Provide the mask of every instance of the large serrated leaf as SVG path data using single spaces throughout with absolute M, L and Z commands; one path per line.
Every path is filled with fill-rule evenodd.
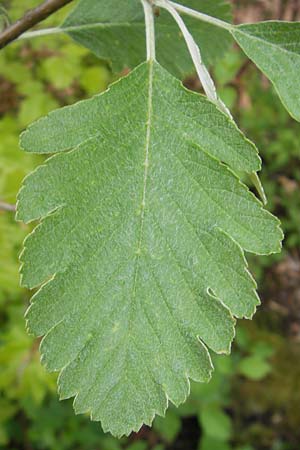
M 143 7 L 140 0 L 121 1 L 115 0 L 82 0 L 62 25 L 62 29 L 66 32 L 76 41 L 92 50 L 98 57 L 112 61 L 114 71 L 120 71 L 125 68 L 133 68 L 145 59 L 145 32 Z M 158 61 L 175 75 L 182 77 L 194 71 L 191 59 L 186 48 L 185 42 L 176 24 L 166 11 L 161 10 L 159 15 L 156 19 L 156 36 Z M 188 17 L 185 20 L 196 41 L 201 47 L 204 61 L 209 64 L 213 62 L 227 50 L 231 40 L 230 33 L 216 27 Z M 222 0 L 184 0 L 183 4 L 219 18 L 226 20 L 231 20 L 230 5 Z
M 231 32 L 237 42 L 247 55 L 262 71 L 272 82 L 276 90 L 284 105 L 293 118 L 300 121 L 300 79 L 299 75 L 300 71 L 300 22 L 289 22 L 269 21 L 259 23 L 242 25 L 233 28 Z
M 169 400 L 178 406 L 189 395 L 189 380 L 208 381 L 212 367 L 207 347 L 218 353 L 228 353 L 234 334 L 234 317 L 251 317 L 259 301 L 255 289 L 255 283 L 247 270 L 243 249 L 260 254 L 279 251 L 282 235 L 277 221 L 235 176 L 232 169 L 252 172 L 259 169 L 260 161 L 255 148 L 226 116 L 204 97 L 186 90 L 180 83 L 157 64 L 149 62 L 141 65 L 103 94 L 55 112 L 31 126 L 21 137 L 22 148 L 34 152 L 60 152 L 26 178 L 19 195 L 17 218 L 26 222 L 41 219 L 41 223 L 27 239 L 22 258 L 22 284 L 32 288 L 44 283 L 32 300 L 27 316 L 29 330 L 38 336 L 45 335 L 41 345 L 42 360 L 49 370 L 60 371 L 59 388 L 61 398 L 75 397 L 74 407 L 77 413 L 89 412 L 93 420 L 100 420 L 104 429 L 118 436 L 138 430 L 143 423 L 150 424 L 155 414 L 164 414 Z

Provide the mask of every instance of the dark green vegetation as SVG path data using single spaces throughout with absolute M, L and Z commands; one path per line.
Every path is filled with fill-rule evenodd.
M 17 258 L 23 238 L 30 229 L 14 222 L 12 213 L 0 211 L 1 270 L 1 275 L 0 410 L 0 449 L 110 450 L 128 448 L 133 450 L 154 449 L 196 449 L 201 435 L 201 450 L 235 449 L 244 450 L 298 450 L 300 441 L 299 428 L 299 355 L 299 273 L 300 269 L 299 246 L 299 185 L 300 181 L 299 156 L 299 125 L 290 119 L 269 85 L 239 53 L 235 52 L 219 63 L 215 72 L 224 101 L 232 107 L 241 127 L 259 147 L 265 164 L 262 176 L 269 200 L 269 207 L 282 220 L 286 238 L 284 254 L 266 260 L 253 258 L 251 267 L 260 284 L 263 304 L 252 324 L 240 323 L 232 357 L 215 357 L 216 372 L 210 385 L 193 385 L 190 400 L 178 410 L 172 408 L 165 419 L 156 419 L 153 430 L 145 428 L 137 435 L 119 441 L 101 433 L 99 425 L 88 421 L 84 416 L 75 417 L 70 402 L 59 403 L 55 391 L 55 377 L 47 374 L 39 363 L 38 343 L 25 334 L 23 314 L 28 304 L 28 293 L 18 287 Z M 41 157 L 26 155 L 18 150 L 18 134 L 26 125 L 55 107 L 70 103 L 99 91 L 99 87 L 105 87 L 110 75 L 105 66 L 99 68 L 99 62 L 83 49 L 73 45 L 65 38 L 53 37 L 26 45 L 11 47 L 0 54 L 1 135 L 0 148 L 0 200 L 13 203 L 22 178 L 42 161 Z M 21 14 L 18 0 L 11 11 L 17 16 Z

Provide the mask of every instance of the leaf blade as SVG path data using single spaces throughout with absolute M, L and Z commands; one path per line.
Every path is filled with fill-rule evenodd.
M 48 369 L 60 371 L 59 388 L 62 399 L 76 396 L 75 407 L 76 412 L 89 412 L 94 420 L 100 420 L 105 430 L 119 436 L 139 429 L 142 423 L 150 424 L 155 413 L 164 414 L 169 399 L 176 405 L 183 402 L 189 393 L 189 378 L 199 381 L 208 381 L 212 368 L 207 347 L 218 353 L 229 353 L 234 333 L 234 317 L 251 317 L 259 301 L 255 289 L 255 283 L 248 271 L 242 248 L 265 253 L 278 250 L 281 237 L 277 220 L 268 213 L 225 164 L 216 158 L 215 134 L 228 150 L 231 165 L 259 164 L 256 150 L 218 109 L 204 98 L 188 91 L 156 63 L 144 63 L 102 95 L 50 115 L 33 126 L 23 135 L 22 146 L 29 150 L 33 144 L 36 150 L 43 144 L 54 151 L 57 144 L 59 152 L 25 180 L 18 202 L 18 219 L 28 221 L 42 217 L 42 222 L 27 239 L 22 257 L 23 282 L 32 287 L 42 284 L 27 313 L 28 327 L 35 335 L 44 336 L 41 347 L 42 359 Z M 208 133 L 202 126 L 192 132 L 188 125 L 187 104 L 198 123 L 205 123 L 209 114 L 213 124 Z M 101 131 L 88 140 L 79 125 L 88 117 L 93 120 L 92 133 L 95 128 Z M 64 125 L 72 123 L 74 132 L 73 149 L 69 151 L 68 128 Z M 121 98 L 127 109 L 127 115 L 116 109 L 115 100 Z M 229 133 L 241 152 L 239 163 L 234 145 L 228 146 Z M 184 123 L 178 128 L 177 114 Z M 44 136 L 55 124 L 56 131 Z

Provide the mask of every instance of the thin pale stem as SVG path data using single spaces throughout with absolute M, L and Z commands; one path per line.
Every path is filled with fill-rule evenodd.
M 17 41 L 20 40 L 28 39 L 50 35 L 62 33 L 64 32 L 64 30 L 60 28 L 50 28 L 46 29 L 42 29 L 24 33 L 16 39 Z
M 144 10 L 145 18 L 146 34 L 147 56 L 147 61 L 151 61 L 155 60 L 156 56 L 155 41 L 155 30 L 154 17 L 153 8 L 149 0 L 141 0 Z
M 16 208 L 16 206 L 12 204 L 9 204 L 5 202 L 0 201 L 0 210 L 2 211 L 15 212 Z
M 197 11 L 171 1 L 169 1 L 169 4 L 176 10 L 180 13 L 187 15 L 188 15 L 202 21 L 230 31 L 234 29 L 234 25 L 203 13 Z
M 263 204 L 266 205 L 267 203 L 267 199 L 263 186 L 259 177 L 257 173 L 256 172 L 252 172 L 250 175 L 250 179 L 259 195 Z
M 204 90 L 209 100 L 216 104 L 221 110 L 231 117 L 231 115 L 227 108 L 223 103 L 218 97 L 214 83 L 211 77 L 209 72 L 204 64 L 203 64 L 201 55 L 200 50 L 193 37 L 190 33 L 185 24 L 183 20 L 180 16 L 176 10 L 168 0 L 156 0 L 155 4 L 167 10 L 172 16 L 178 25 L 182 33 L 194 64 L 196 71 L 201 82 Z
M 200 50 L 186 26 L 184 22 L 173 6 L 168 1 L 164 0 L 157 0 L 156 3 L 159 6 L 167 10 L 173 17 L 182 33 L 194 64 L 196 70 L 204 89 L 207 96 L 211 101 L 216 102 L 217 98 L 216 90 L 213 82 L 207 70 L 202 61 Z

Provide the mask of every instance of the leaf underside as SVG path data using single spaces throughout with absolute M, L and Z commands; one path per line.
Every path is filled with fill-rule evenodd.
M 243 250 L 264 255 L 279 251 L 282 237 L 278 222 L 236 177 L 234 170 L 249 172 L 260 170 L 260 161 L 255 148 L 226 116 L 204 97 L 187 90 L 157 63 L 143 63 L 129 75 L 113 85 L 106 93 L 54 112 L 32 125 L 22 136 L 21 146 L 29 152 L 58 153 L 25 179 L 18 201 L 17 218 L 25 222 L 41 219 L 40 223 L 26 241 L 22 257 L 22 283 L 31 288 L 43 285 L 33 297 L 27 316 L 29 330 L 37 336 L 44 336 L 41 346 L 42 361 L 50 371 L 60 371 L 59 390 L 61 399 L 75 396 L 74 407 L 77 413 L 89 412 L 93 420 L 101 421 L 104 430 L 119 436 L 138 430 L 144 422 L 150 426 L 155 414 L 164 415 L 169 400 L 178 406 L 189 395 L 189 379 L 208 382 L 212 369 L 208 348 L 218 353 L 229 353 L 234 333 L 235 317 L 252 317 L 258 302 L 254 281 L 248 272 Z
M 300 22 L 267 21 L 254 24 L 241 25 L 233 29 L 232 34 L 237 42 L 247 55 L 262 71 L 272 82 L 282 102 L 293 118 L 300 121 L 300 35 Z
M 115 0 L 82 0 L 61 26 L 76 42 L 87 47 L 99 57 L 111 61 L 114 69 L 117 73 L 125 68 L 134 68 L 144 60 L 145 54 L 145 37 L 144 14 L 140 0 L 123 1 Z M 167 12 L 160 10 L 159 17 L 156 17 L 156 32 L 157 54 L 158 61 L 173 74 L 181 78 L 195 72 L 183 38 L 176 24 Z M 221 57 L 231 43 L 231 35 L 224 30 L 185 16 L 185 21 L 196 41 L 200 45 L 204 60 L 208 65 Z M 231 16 L 229 3 L 222 0 L 184 0 L 182 4 L 219 18 L 230 21 Z

